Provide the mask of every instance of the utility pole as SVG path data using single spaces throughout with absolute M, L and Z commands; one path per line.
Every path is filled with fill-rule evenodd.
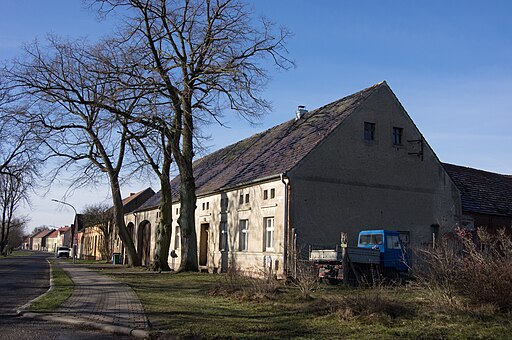
M 55 202 L 69 206 L 74 210 L 75 216 L 74 221 L 71 225 L 71 234 L 72 254 L 73 263 L 75 263 L 76 257 L 76 253 L 75 234 L 75 225 L 77 221 L 77 212 L 74 206 L 69 203 L 55 199 L 52 199 L 53 202 Z

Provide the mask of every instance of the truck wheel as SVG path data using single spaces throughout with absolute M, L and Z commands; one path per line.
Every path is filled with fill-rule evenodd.
M 325 284 L 330 285 L 336 285 L 340 282 L 339 281 L 338 279 L 328 278 L 322 278 L 322 282 Z

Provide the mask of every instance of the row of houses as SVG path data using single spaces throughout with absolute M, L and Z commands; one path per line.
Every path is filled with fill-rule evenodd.
M 55 253 L 58 247 L 63 246 L 69 246 L 71 242 L 71 227 L 66 226 L 61 228 L 53 229 L 46 229 L 35 233 L 29 236 L 25 237 L 23 243 L 22 248 L 24 249 L 40 251 L 46 251 Z
M 348 233 L 350 244 L 354 244 L 359 231 L 365 229 L 389 229 L 399 231 L 405 244 L 415 246 L 431 244 L 456 227 L 512 227 L 512 177 L 441 162 L 385 81 L 361 91 L 309 112 L 303 106 L 299 107 L 293 119 L 203 157 L 194 162 L 197 202 L 195 215 L 199 266 L 205 271 L 222 272 L 233 266 L 246 271 L 257 271 L 270 268 L 281 276 L 293 269 L 295 259 L 310 248 L 334 248 L 340 241 L 340 232 Z M 125 198 L 125 221 L 145 266 L 152 262 L 155 244 L 155 228 L 159 223 L 160 193 L 148 188 Z M 79 227 L 79 254 L 83 257 L 101 258 L 98 248 L 102 237 L 96 229 Z M 171 249 L 178 257 L 168 255 L 171 268 L 178 268 L 180 259 L 180 229 L 176 219 L 180 213 L 179 199 L 176 195 L 173 200 L 173 224 Z M 111 242 L 111 251 L 124 259 L 124 246 L 115 236 Z M 178 193 L 179 182 L 176 177 L 172 182 L 173 193 Z M 78 215 L 75 224 L 80 224 Z

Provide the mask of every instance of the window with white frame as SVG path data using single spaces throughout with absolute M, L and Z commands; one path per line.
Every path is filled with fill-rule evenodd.
M 227 251 L 228 249 L 228 239 L 227 222 L 224 221 L 220 223 L 220 228 L 219 233 L 220 231 L 219 250 L 222 251 Z
M 176 226 L 175 231 L 175 236 L 174 249 L 176 249 L 180 248 L 180 227 Z
M 244 220 L 240 220 L 239 225 L 239 250 L 242 251 L 247 251 L 248 249 L 248 220 L 246 219 Z
M 274 250 L 274 217 L 268 217 L 264 219 L 265 233 L 264 237 L 265 243 L 265 251 Z

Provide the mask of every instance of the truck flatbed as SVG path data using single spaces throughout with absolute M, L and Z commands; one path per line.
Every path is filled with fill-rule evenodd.
M 380 264 L 381 258 L 379 249 L 372 249 L 353 247 L 347 247 L 347 253 L 350 261 L 354 263 L 376 264 Z M 321 250 L 311 250 L 310 255 L 310 261 L 321 262 L 342 262 L 342 249 L 323 249 Z

